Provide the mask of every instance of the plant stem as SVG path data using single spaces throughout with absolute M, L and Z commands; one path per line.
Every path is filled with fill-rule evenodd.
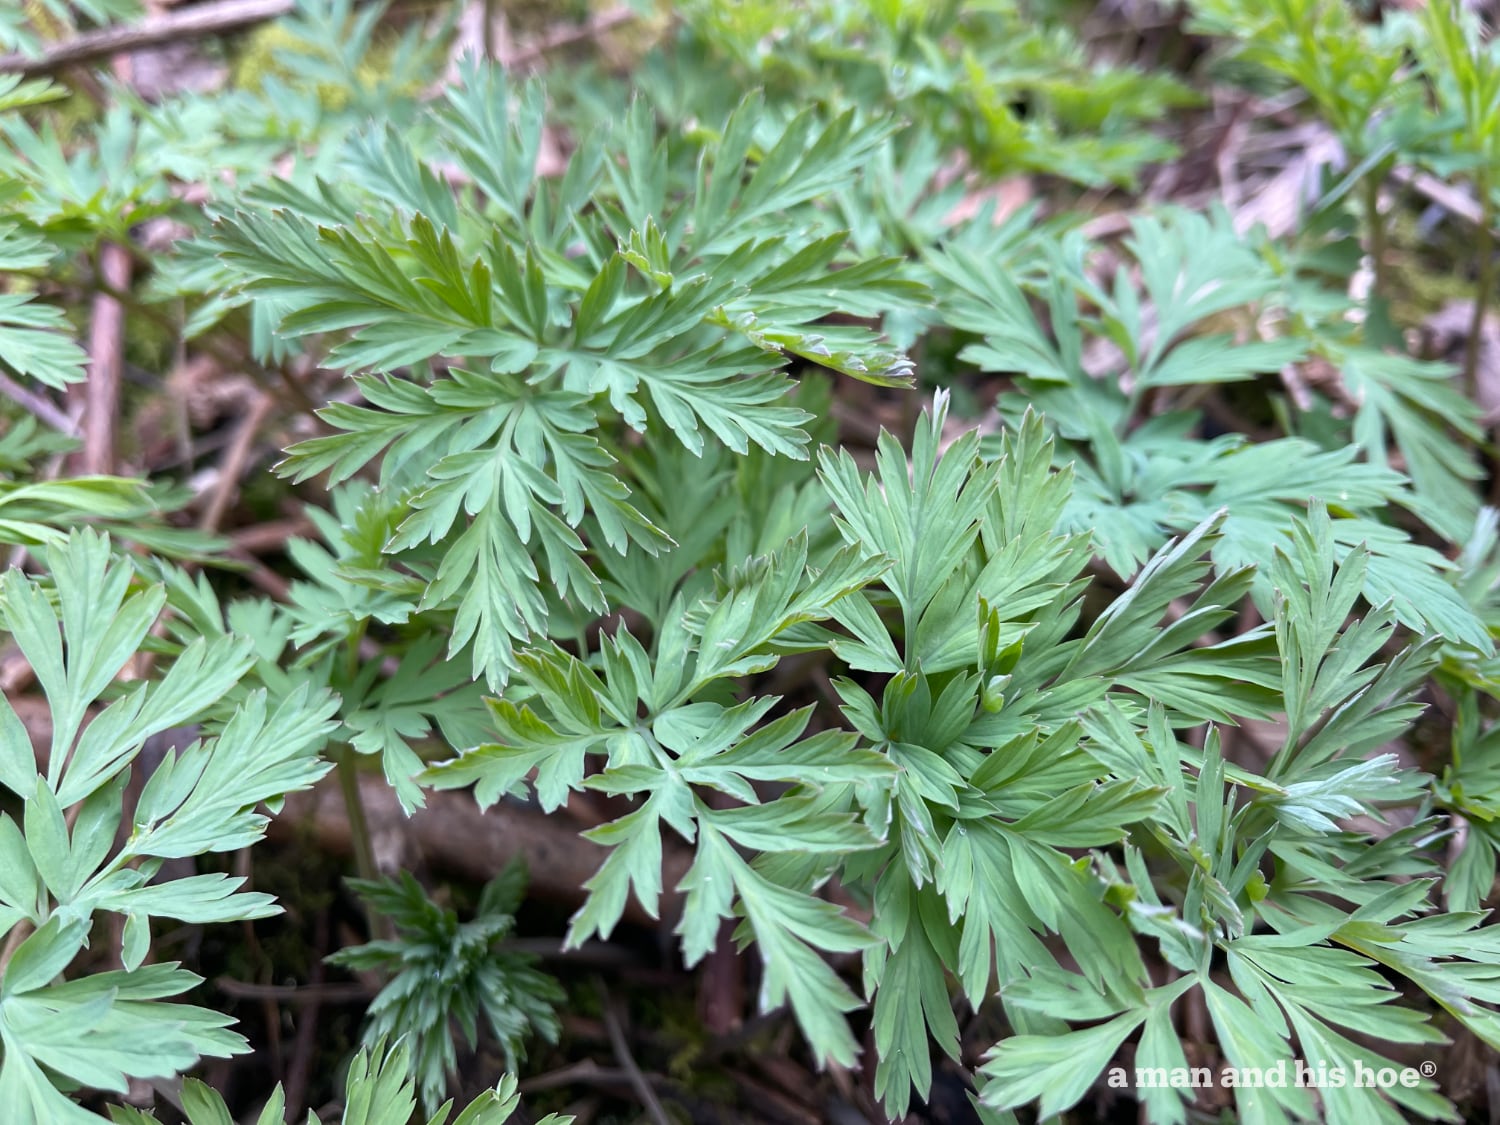
M 351 835 L 351 848 L 355 861 L 356 871 L 361 879 L 372 880 L 378 876 L 367 817 L 359 787 L 357 753 L 349 743 L 339 743 L 337 753 L 337 768 Z M 359 669 L 359 649 L 368 622 L 362 619 L 346 640 L 344 659 L 344 685 L 354 685 Z M 371 917 L 372 927 L 375 920 L 373 913 Z
M 7 936 L 3 947 L 0 951 L 0 979 L 2 979 L 12 957 L 23 941 L 34 931 L 35 927 L 26 919 L 21 919 L 12 928 Z
M 296 409 L 305 413 L 314 413 L 319 406 L 292 377 L 283 365 L 277 364 L 273 371 L 255 361 L 246 343 L 244 355 L 237 355 L 205 335 L 195 342 L 195 346 L 231 368 L 241 368 L 259 377 L 263 383 L 273 378 L 278 378 L 288 392 Z M 131 292 L 116 287 L 95 273 L 91 287 L 95 292 L 116 299 L 130 311 L 179 336 L 182 326 L 155 308 L 140 301 Z M 149 264 L 149 258 L 138 257 L 138 261 Z
M 349 744 L 341 744 L 337 752 L 337 769 L 349 825 L 352 851 L 358 876 L 367 881 L 378 877 L 368 822 L 359 788 L 357 754 Z
M 1493 230 L 1494 217 L 1488 173 L 1481 173 L 1476 184 L 1480 200 L 1481 211 L 1478 234 L 1478 274 L 1473 313 L 1469 329 L 1463 370 L 1465 386 L 1471 398 L 1477 399 L 1478 387 L 1478 366 L 1487 307 L 1494 292 L 1496 271 Z
M 1368 252 L 1372 265 L 1373 279 L 1369 302 L 1371 304 L 1386 294 L 1386 266 L 1387 244 L 1385 224 L 1379 204 L 1380 178 L 1372 172 L 1363 181 L 1364 200 L 1368 230 Z

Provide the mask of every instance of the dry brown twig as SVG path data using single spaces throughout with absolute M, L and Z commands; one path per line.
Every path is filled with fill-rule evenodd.
M 296 1018 L 296 1030 L 291 1059 L 286 1069 L 284 1092 L 291 1119 L 296 1121 L 307 1101 L 307 1093 L 311 1080 L 318 1041 L 321 994 L 318 990 L 325 987 L 326 963 L 321 955 L 326 952 L 329 944 L 329 919 L 327 908 L 319 910 L 314 928 L 314 950 L 318 955 L 312 961 L 309 973 L 309 983 L 314 989 L 311 1001 Z
M 275 404 L 271 394 L 262 392 L 254 397 L 249 410 L 241 422 L 219 468 L 216 486 L 201 516 L 199 526 L 204 531 L 217 531 L 236 493 L 252 452 L 254 441 L 260 430 L 270 416 Z
M 603 1016 L 613 1052 L 637 1097 L 655 1125 L 672 1125 L 671 1119 L 631 1053 L 619 1011 L 602 980 L 596 979 L 595 986 L 602 999 Z
M 14 73 L 26 76 L 50 74 L 70 66 L 121 53 L 241 30 L 289 14 L 295 8 L 295 0 L 218 0 L 180 11 L 149 18 L 137 24 L 111 26 L 89 31 L 49 45 L 35 57 L 13 53 L 0 56 L 0 73 Z
M 89 365 L 87 379 L 70 390 L 78 394 L 83 403 L 82 432 L 83 447 L 76 462 L 81 475 L 112 474 L 115 467 L 115 425 L 119 404 L 120 381 L 123 362 L 125 318 L 123 304 L 112 294 L 100 292 L 94 296 L 89 333 Z M 115 243 L 104 243 L 98 250 L 97 271 L 102 281 L 114 291 L 129 290 L 132 271 L 132 259 L 129 250 Z
M 31 76 L 44 75 L 112 55 L 240 31 L 290 14 L 295 9 L 295 0 L 220 0 L 151 17 L 137 24 L 111 26 L 85 32 L 49 45 L 35 56 L 13 53 L 0 56 L 0 72 Z M 532 43 L 523 45 L 504 61 L 509 66 L 528 65 L 551 53 L 589 40 L 635 18 L 635 11 L 622 5 L 599 13 L 583 24 L 560 28 Z
M 235 548 L 250 554 L 272 553 L 283 550 L 289 539 L 313 534 L 317 527 L 304 515 L 280 520 L 262 522 L 232 531 L 229 536 Z
M 15 402 L 45 424 L 73 438 L 81 437 L 81 431 L 75 419 L 64 412 L 43 396 L 31 391 L 0 372 L 0 393 Z
M 631 7 L 620 5 L 595 14 L 582 24 L 559 27 L 531 42 L 522 45 L 499 60 L 509 69 L 533 64 L 547 55 L 591 40 L 636 18 L 637 14 Z
M 302 1005 L 355 1002 L 366 1003 L 377 994 L 374 990 L 359 982 L 313 983 L 298 985 L 260 984 L 222 975 L 213 982 L 217 989 L 227 995 L 239 999 L 275 999 L 278 1003 Z
M 523 857 L 532 876 L 530 893 L 537 898 L 577 906 L 586 894 L 582 885 L 593 876 L 604 856 L 600 847 L 580 836 L 574 827 L 533 807 L 507 803 L 482 811 L 468 793 L 428 792 L 426 806 L 407 818 L 390 786 L 379 775 L 359 778 L 360 799 L 374 837 L 391 837 L 438 868 L 484 882 L 518 855 Z M 271 821 L 270 836 L 348 855 L 352 845 L 346 810 L 337 782 L 324 781 L 311 792 L 288 797 L 284 814 Z M 664 852 L 660 917 L 651 916 L 632 895 L 625 908 L 624 920 L 638 925 L 671 927 L 680 913 L 682 897 L 675 889 L 692 863 L 692 853 L 670 846 Z M 409 867 L 417 858 L 399 857 Z
M 520 1081 L 518 1088 L 521 1093 L 527 1095 L 582 1084 L 604 1087 L 629 1087 L 627 1073 L 621 1068 L 603 1068 L 591 1059 L 583 1059 L 552 1071 Z
M 1391 180 L 1403 186 L 1409 187 L 1446 211 L 1476 226 L 1482 221 L 1483 215 L 1481 205 L 1470 193 L 1459 187 L 1446 183 L 1434 175 L 1403 166 L 1399 166 L 1391 171 Z

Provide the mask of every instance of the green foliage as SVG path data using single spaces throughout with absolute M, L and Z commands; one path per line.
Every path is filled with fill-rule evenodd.
M 32 55 L 37 54 L 44 43 L 80 26 L 101 25 L 127 20 L 139 14 L 141 5 L 134 0 L 30 0 L 0 9 L 0 49 Z
M 36 301 L 26 292 L 0 293 L 0 355 L 4 355 L 3 370 L 57 387 L 82 379 L 86 355 L 65 331 L 67 321 L 60 309 Z M 52 256 L 41 234 L 22 223 L 18 206 L 25 184 L 6 167 L 11 160 L 0 161 L 0 253 L 0 269 L 17 271 L 37 269 L 46 265 Z M 6 123 L 15 121 L 14 111 L 46 103 L 62 93 L 44 81 L 23 82 L 19 75 L 0 75 L 0 110 Z
M 1074 235 L 1044 249 L 1020 283 L 963 246 L 946 248 L 931 261 L 944 283 L 940 301 L 949 324 L 982 336 L 962 354 L 982 370 L 1016 375 L 1017 393 L 1001 396 L 1001 412 L 1013 422 L 1025 408 L 1040 408 L 1059 430 L 1061 458 L 1073 463 L 1080 483 L 1065 526 L 1093 529 L 1101 554 L 1117 573 L 1130 576 L 1172 531 L 1186 531 L 1220 509 L 1228 511 L 1214 559 L 1222 565 L 1257 564 L 1263 574 L 1288 533 L 1292 516 L 1314 494 L 1339 512 L 1330 532 L 1344 550 L 1366 543 L 1372 553 L 1364 590 L 1373 603 L 1393 598 L 1400 621 L 1416 630 L 1430 624 L 1452 640 L 1489 652 L 1490 636 L 1442 574 L 1451 564 L 1382 520 L 1390 504 L 1405 504 L 1442 531 L 1469 525 L 1478 508 L 1469 483 L 1478 471 L 1449 434 L 1477 435 L 1475 407 L 1450 385 L 1451 371 L 1338 338 L 1335 329 L 1313 327 L 1300 337 L 1238 341 L 1230 333 L 1203 333 L 1204 321 L 1232 314 L 1246 326 L 1312 302 L 1307 293 L 1293 292 L 1291 303 L 1274 269 L 1234 235 L 1227 216 L 1170 212 L 1162 218 L 1137 219 L 1128 245 L 1141 273 L 1138 288 L 1123 263 L 1108 290 L 1086 273 L 1089 245 Z M 1251 380 L 1302 360 L 1314 347 L 1337 359 L 1359 408 L 1348 436 L 1359 444 L 1324 450 L 1294 435 L 1252 444 L 1237 433 L 1196 441 L 1204 417 L 1189 406 L 1140 418 L 1146 394 Z M 1415 488 L 1390 468 L 1392 435 L 1400 445 Z M 1107 343 L 1110 368 L 1087 371 L 1083 354 Z M 1045 304 L 1052 331 L 1045 330 L 1025 298 L 1029 289 Z M 1257 589 L 1259 607 L 1267 611 L 1270 588 L 1263 578 Z
M 848 787 L 872 792 L 891 766 L 875 755 L 857 752 L 852 734 L 826 730 L 803 738 L 812 713 L 805 708 L 756 727 L 779 700 L 769 696 L 731 705 L 724 688 L 741 676 L 775 667 L 777 639 L 800 624 L 827 618 L 836 604 L 883 569 L 846 548 L 815 569 L 809 562 L 804 537 L 727 575 L 717 596 L 691 607 L 675 601 L 649 651 L 624 628 L 603 641 L 598 672 L 555 645 L 521 654 L 518 674 L 534 696 L 534 704 L 494 703 L 501 738 L 429 773 L 440 787 L 477 782 L 476 797 L 486 805 L 516 788 L 533 768 L 543 809 L 554 810 L 577 788 L 643 798 L 637 810 L 589 832 L 589 838 L 613 850 L 587 885 L 590 899 L 574 918 L 568 940 L 575 945 L 595 933 L 609 937 L 631 892 L 655 916 L 661 892 L 662 827 L 696 845 L 696 861 L 681 885 L 688 895 L 679 929 L 686 963 L 695 964 L 710 951 L 721 920 L 738 911 L 747 937 L 753 934 L 766 967 L 760 996 L 767 1009 L 790 1003 L 818 1052 L 848 1065 L 857 1047 L 840 1014 L 858 1006 L 856 997 L 815 951 L 855 952 L 873 944 L 871 934 L 804 887 L 787 886 L 743 860 L 736 845 L 770 856 L 780 853 L 826 855 L 861 850 L 875 841 L 849 808 Z M 754 781 L 795 783 L 782 797 L 761 802 Z M 587 755 L 601 755 L 603 770 L 585 777 Z M 744 805 L 721 809 L 710 794 L 726 794 Z
M 1488 940 L 1474 914 L 1423 917 L 1437 859 L 1409 849 L 1436 826 L 1419 822 L 1380 838 L 1347 832 L 1335 822 L 1420 789 L 1422 777 L 1398 768 L 1393 756 L 1360 757 L 1409 722 L 1416 709 L 1410 701 L 1434 661 L 1430 645 L 1408 649 L 1387 663 L 1372 659 L 1393 626 L 1390 610 L 1375 610 L 1346 630 L 1368 557 L 1360 551 L 1336 565 L 1326 512 L 1315 508 L 1274 563 L 1278 595 L 1274 620 L 1287 729 L 1264 775 L 1225 765 L 1213 732 L 1200 752 L 1181 745 L 1160 706 L 1152 705 L 1143 729 L 1118 707 L 1093 708 L 1085 722 L 1093 756 L 1164 791 L 1150 830 L 1126 847 L 1122 873 L 1114 860 L 1097 854 L 1093 862 L 1133 930 L 1158 942 L 1161 954 L 1183 976 L 1167 988 L 1153 988 L 1147 974 L 1093 984 L 1071 972 L 1024 981 L 1007 1002 L 1041 1013 L 1084 1010 L 1109 1022 L 1082 1032 L 1059 1026 L 1001 1043 L 986 1064 L 986 1102 L 1001 1109 L 1044 1094 L 1043 1107 L 1064 1109 L 1084 1088 L 1037 1085 L 1037 1060 L 1085 1051 L 1097 1069 L 1135 1029 L 1145 1027 L 1137 1047 L 1138 1067 L 1185 1066 L 1176 1038 L 1150 1028 L 1188 988 L 1199 988 L 1229 1065 L 1263 1067 L 1296 1055 L 1289 1038 L 1294 1034 L 1304 1055 L 1389 1067 L 1390 1059 L 1345 1037 L 1336 1026 L 1392 1043 L 1434 1043 L 1443 1038 L 1422 1012 L 1402 1005 L 1378 967 L 1402 974 L 1483 1039 L 1495 1035 L 1486 973 L 1472 971 Z M 1330 1120 L 1407 1120 L 1407 1114 L 1443 1118 L 1452 1113 L 1429 1083 L 1382 1092 L 1370 1087 L 1321 1091 Z M 1317 1110 L 1304 1089 L 1274 1090 L 1270 1107 L 1240 1098 L 1241 1112 L 1273 1119 L 1311 1119 Z M 1186 1121 L 1179 1091 L 1157 1091 L 1151 1105 L 1153 1120 Z M 1179 871 L 1169 901 L 1153 887 L 1153 866 Z M 1217 953 L 1227 957 L 1234 993 L 1210 973 Z
M 357 1053 L 348 1068 L 340 1125 L 408 1125 L 417 1109 L 417 1084 L 411 1073 L 411 1047 L 403 1040 L 397 1040 L 387 1049 L 384 1038 Z M 477 1098 L 452 1119 L 451 1125 L 501 1125 L 512 1117 L 519 1103 L 514 1076 L 507 1075 L 496 1087 Z M 230 1125 L 234 1120 L 220 1095 L 202 1083 L 189 1078 L 183 1085 L 182 1102 L 188 1125 Z M 278 1084 L 254 1125 L 285 1125 L 285 1095 Z M 118 1125 L 151 1125 L 157 1118 L 136 1110 L 111 1106 L 111 1119 Z M 450 1100 L 422 1120 L 428 1125 L 448 1125 L 453 1104 Z M 553 1114 L 541 1119 L 537 1125 L 570 1125 L 574 1118 Z M 319 1117 L 310 1111 L 306 1120 L 309 1125 L 322 1125 Z
M 123 299 L 191 341 L 242 356 L 268 393 L 329 391 L 279 465 L 314 531 L 287 544 L 285 593 L 273 600 L 166 559 L 211 558 L 220 545 L 164 521 L 189 493 L 178 484 L 44 473 L 71 442 L 7 413 L 0 439 L 0 538 L 32 566 L 0 579 L 0 622 L 49 704 L 50 734 L 36 750 L 12 705 L 0 705 L 0 1101 L 19 1122 L 94 1120 L 72 1095 L 181 1074 L 248 1047 L 222 1014 L 178 1000 L 199 978 L 151 956 L 152 918 L 199 924 L 267 918 L 277 906 L 238 878 L 163 865 L 251 846 L 286 794 L 309 788 L 338 761 L 352 801 L 374 762 L 409 813 L 430 786 L 557 812 L 583 792 L 610 812 L 584 835 L 600 850 L 564 944 L 612 938 L 630 906 L 673 919 L 682 964 L 691 970 L 730 939 L 757 959 L 760 1010 L 789 1009 L 815 1062 L 873 1066 L 875 1093 L 893 1119 L 933 1091 L 935 1059 L 986 1028 L 994 1041 L 972 1078 L 979 1113 L 1069 1112 L 1111 1066 L 1184 1067 L 1183 1011 L 1206 1013 L 1204 1056 L 1251 1068 L 1300 1057 L 1380 1069 L 1460 1034 L 1500 1050 L 1500 945 L 1486 919 L 1500 850 L 1500 522 L 1482 500 L 1484 414 L 1449 366 L 1409 354 L 1390 312 L 1382 184 L 1397 162 L 1474 182 L 1488 215 L 1497 152 L 1495 48 L 1446 5 L 1374 25 L 1334 0 L 1195 1 L 1192 27 L 1214 37 L 1212 66 L 1253 86 L 1294 86 L 1347 158 L 1299 228 L 1275 240 L 1217 208 L 1136 210 L 1121 241 L 1088 237 L 1074 214 L 952 217 L 971 185 L 1025 171 L 1066 205 L 1072 185 L 1125 185 L 1171 150 L 1146 126 L 1194 97 L 1177 77 L 1099 62 L 1035 4 L 689 2 L 628 82 L 583 67 L 540 85 L 471 59 L 440 83 L 453 10 L 387 37 L 381 7 L 316 0 L 273 33 L 281 54 L 246 87 L 151 104 L 112 86 L 109 107 L 64 136 L 44 85 L 0 77 L 0 358 L 10 395 L 47 397 L 84 374 L 72 327 L 100 247 L 160 218 L 182 236 Z M 530 1034 L 555 1042 L 562 988 L 505 945 L 526 885 L 522 868 L 495 873 L 467 922 L 407 872 L 352 883 L 372 915 L 372 941 L 333 953 L 334 966 L 387 973 L 348 1076 L 344 1122 L 447 1121 L 459 1030 L 475 1046 L 481 1017 L 514 1070 Z M 1413 1086 L 1237 1091 L 1242 1121 L 1456 1119 L 1457 1109 L 1429 1079 Z M 919 358 L 932 402 L 862 448 L 851 422 L 916 392 Z M 66 8 L 0 19 L 0 44 L 34 49 Z M 1185 1090 L 1139 1089 L 1149 1120 L 1183 1123 L 1198 1112 Z M 180 1089 L 192 1125 L 231 1121 L 224 1099 L 189 1078 Z M 509 1077 L 456 1119 L 502 1122 L 517 1105 Z M 200 737 L 148 766 L 146 740 L 188 724 Z M 122 917 L 120 948 L 98 949 L 98 914 Z M 995 401 L 977 427 L 953 405 Z M 283 1121 L 279 1091 L 259 1121 Z
M 1396 80 L 1405 61 L 1403 37 L 1361 20 L 1353 7 L 1338 0 L 1277 0 L 1255 6 L 1231 0 L 1194 0 L 1190 6 L 1198 29 L 1223 37 L 1230 52 L 1241 61 L 1302 87 L 1314 101 L 1320 117 L 1335 131 L 1357 159 L 1380 150 L 1407 126 L 1420 96 L 1419 87 Z M 1392 108 L 1408 111 L 1384 116 Z
M 163 861 L 243 848 L 262 837 L 267 820 L 256 807 L 312 785 L 328 768 L 317 755 L 330 729 L 334 700 L 302 689 L 272 707 L 263 692 L 251 693 L 204 737 L 160 759 L 128 810 L 123 795 L 146 739 L 167 729 L 201 721 L 251 666 L 250 642 L 231 636 L 193 642 L 158 681 L 128 687 L 91 718 L 90 710 L 142 644 L 166 601 L 162 588 L 137 584 L 128 563 L 113 558 L 107 538 L 84 531 L 47 550 L 49 586 L 12 571 L 0 583 L 0 620 L 44 689 L 51 712 L 51 739 L 40 769 L 26 729 L 8 703 L 0 705 L 0 784 L 22 804 L 22 816 L 0 813 L 4 887 L 0 889 L 0 928 L 12 941 L 0 985 L 0 1097 L 16 1121 L 92 1121 L 59 1090 L 58 1081 L 124 1093 L 128 1076 L 171 1078 L 205 1056 L 225 1057 L 248 1049 L 243 1037 L 226 1030 L 229 1019 L 204 1008 L 168 1001 L 200 980 L 174 963 L 146 964 L 153 917 L 203 924 L 264 917 L 278 910 L 268 895 L 238 890 L 245 880 L 216 873 L 160 879 Z M 63 977 L 90 939 L 96 914 L 123 916 L 120 970 Z
M 748 99 L 706 146 L 671 144 L 638 107 L 615 135 L 578 153 L 562 181 L 536 181 L 533 168 L 543 126 L 539 91 L 511 89 L 496 72 L 475 69 L 438 114 L 440 143 L 486 196 L 456 202 L 435 172 L 389 131 L 366 135 L 351 154 L 370 179 L 359 193 L 321 185 L 317 197 L 283 192 L 277 208 L 242 212 L 220 224 L 217 240 L 248 291 L 286 311 L 280 331 L 293 336 L 358 328 L 329 361 L 373 373 L 358 383 L 367 404 L 321 412 L 338 433 L 294 446 L 285 468 L 298 480 L 326 471 L 338 482 L 379 457 L 382 487 L 406 490 L 408 510 L 386 549 L 426 580 L 419 607 L 453 614 L 452 654 L 470 644 L 475 671 L 498 688 L 514 669 L 516 645 L 545 633 L 552 609 L 543 573 L 558 597 L 595 612 L 606 607 L 598 579 L 585 562 L 585 535 L 616 553 L 661 551 L 670 539 L 631 503 L 610 447 L 654 420 L 692 452 L 701 452 L 706 434 L 743 454 L 751 443 L 769 452 L 805 457 L 804 413 L 779 403 L 792 385 L 780 370 L 793 356 L 883 384 L 904 382 L 911 366 L 864 327 L 812 328 L 835 312 L 868 317 L 889 302 L 922 294 L 888 259 L 842 262 L 844 235 L 822 223 L 807 203 L 858 167 L 887 134 L 846 114 L 823 126 L 807 111 L 757 143 L 767 119 L 758 100 Z M 453 362 L 428 383 L 392 371 L 441 357 Z M 673 183 L 669 175 L 696 160 L 697 176 Z
M 1174 148 L 1148 128 L 1172 109 L 1195 102 L 1195 94 L 1166 74 L 1091 60 L 1063 22 L 1045 23 L 1029 17 L 1025 4 L 908 0 L 876 4 L 847 0 L 820 0 L 790 9 L 774 0 L 729 4 L 716 0 L 692 0 L 674 7 L 683 27 L 669 49 L 645 60 L 631 79 L 651 93 L 667 116 L 682 118 L 722 96 L 726 67 L 744 87 L 762 86 L 781 102 L 800 106 L 815 98 L 831 114 L 853 105 L 871 113 L 903 115 L 922 133 L 958 149 L 985 173 L 1042 172 L 1091 186 L 1133 183 L 1142 165 L 1172 156 Z
M 124 202 L 130 193 L 151 182 L 159 195 L 167 186 L 149 170 L 116 178 L 118 195 L 110 195 L 99 161 L 69 160 L 52 131 L 35 131 L 19 111 L 46 105 L 64 92 L 44 81 L 23 82 L 17 75 L 0 75 L 0 132 L 8 143 L 0 148 L 0 269 L 12 278 L 0 295 L 0 377 L 59 388 L 84 378 L 86 358 L 62 309 L 37 299 L 32 276 L 55 268 L 80 225 L 98 222 L 98 235 L 121 231 L 151 212 L 131 209 Z M 171 557 L 200 557 L 223 546 L 212 537 L 163 526 L 163 516 L 184 504 L 187 495 L 165 482 L 144 482 L 97 475 L 57 480 L 35 479 L 33 468 L 42 457 L 73 450 L 77 444 L 54 433 L 40 433 L 33 418 L 12 422 L 0 438 L 0 542 L 21 546 L 62 542 L 70 528 L 90 524 Z M 104 124 L 101 145 L 117 146 L 112 158 L 124 161 L 135 126 L 121 113 Z
M 171 626 L 174 652 L 199 637 L 246 636 L 254 642 L 253 679 L 278 700 L 298 690 L 328 691 L 337 697 L 340 724 L 332 737 L 359 755 L 378 756 L 382 771 L 408 813 L 424 802 L 414 778 L 423 768 L 422 749 L 436 730 L 449 745 L 472 745 L 491 734 L 480 686 L 471 681 L 464 661 L 443 658 L 444 641 L 431 616 L 418 613 L 419 585 L 383 569 L 382 549 L 393 530 L 396 517 L 385 496 L 357 482 L 332 491 L 332 512 L 310 507 L 306 512 L 324 541 L 289 540 L 287 552 L 304 577 L 291 583 L 285 605 L 258 598 L 222 604 L 210 580 L 166 565 L 158 566 L 176 617 Z M 394 675 L 387 675 L 382 661 L 362 659 L 362 645 L 371 629 L 391 630 L 383 651 L 395 661 Z
M 473 920 L 459 924 L 455 913 L 432 902 L 409 872 L 398 880 L 356 881 L 351 883 L 376 917 L 388 918 L 395 927 L 395 937 L 346 948 L 328 957 L 331 963 L 354 970 L 374 970 L 392 976 L 370 1006 L 363 1041 L 373 1051 L 394 1033 L 410 1038 L 417 1084 L 423 1103 L 430 1111 L 441 1103 L 456 1062 L 451 1025 L 455 1021 L 473 1048 L 481 1014 L 513 1069 L 524 1056 L 523 1039 L 533 1032 L 554 1043 L 561 1028 L 552 1007 L 566 997 L 554 979 L 533 968 L 534 958 L 493 948 L 513 929 L 513 914 L 524 894 L 527 872 L 517 862 L 486 885 Z

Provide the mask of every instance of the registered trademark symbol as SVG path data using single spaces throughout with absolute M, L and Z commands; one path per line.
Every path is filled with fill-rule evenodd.
M 1418 1068 L 1421 1075 L 1424 1077 L 1430 1078 L 1434 1076 L 1436 1072 L 1436 1063 L 1430 1061 L 1423 1061 Z

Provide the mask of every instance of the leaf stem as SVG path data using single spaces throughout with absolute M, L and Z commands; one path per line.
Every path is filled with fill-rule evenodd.
M 0 980 L 3 980 L 5 971 L 14 954 L 21 944 L 35 929 L 30 920 L 24 918 L 17 921 L 7 935 L 3 948 L 0 948 Z
M 1366 216 L 1368 241 L 1367 248 L 1372 265 L 1373 279 L 1370 296 L 1370 303 L 1385 296 L 1387 288 L 1386 262 L 1387 244 L 1385 221 L 1380 211 L 1379 196 L 1381 181 L 1379 176 L 1373 172 L 1365 177 L 1363 182 L 1364 206 Z
M 352 851 L 358 876 L 364 880 L 375 880 L 378 876 L 369 826 L 359 787 L 357 754 L 349 744 L 341 744 L 337 751 L 337 770 L 349 825 Z
M 378 877 L 369 825 L 359 785 L 358 755 L 352 745 L 346 742 L 337 745 L 337 769 L 351 835 L 351 848 L 359 878 L 369 881 Z M 360 620 L 346 640 L 344 656 L 344 687 L 346 691 L 353 687 L 359 673 L 359 648 L 365 634 L 367 620 Z M 373 913 L 371 917 L 372 927 L 375 920 Z
M 1478 273 L 1473 312 L 1467 340 L 1463 371 L 1465 386 L 1471 398 L 1477 398 L 1478 386 L 1478 366 L 1481 348 L 1481 340 L 1487 308 L 1495 288 L 1496 270 L 1493 226 L 1494 216 L 1488 172 L 1481 172 L 1476 183 L 1481 209 L 1478 234 Z

